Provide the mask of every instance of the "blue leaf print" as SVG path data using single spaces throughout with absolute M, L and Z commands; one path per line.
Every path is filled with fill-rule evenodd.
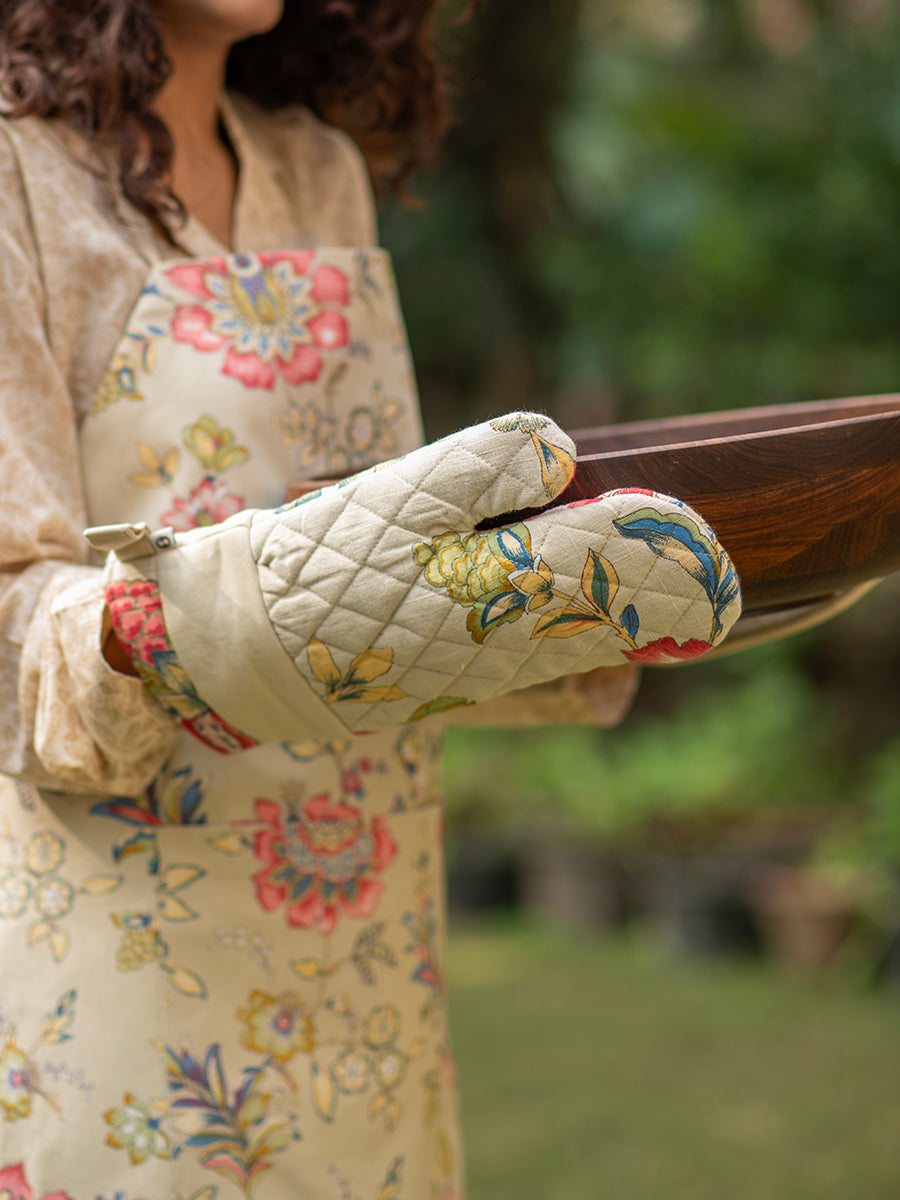
M 481 627 L 488 631 L 500 622 L 519 610 L 524 609 L 528 600 L 528 596 L 514 591 L 505 591 L 491 598 L 484 606 L 481 616 Z
M 719 556 L 713 544 L 700 530 L 696 523 L 685 515 L 670 515 L 664 518 L 657 511 L 650 508 L 643 508 L 614 521 L 614 526 L 623 536 L 644 541 L 651 550 L 660 557 L 679 563 L 705 590 L 711 602 L 714 602 L 719 580 Z
M 671 515 L 664 517 L 656 510 L 645 507 L 614 521 L 614 526 L 623 536 L 641 540 L 658 556 L 676 562 L 704 588 L 713 610 L 713 616 L 710 640 L 714 642 L 722 628 L 721 617 L 726 607 L 740 596 L 740 584 L 733 566 L 723 550 L 715 541 L 704 534 L 696 522 L 686 515 Z
M 623 611 L 620 619 L 622 625 L 632 640 L 636 639 L 639 628 L 639 617 L 634 605 L 630 603 Z
M 166 1046 L 167 1069 L 173 1108 L 192 1109 L 203 1115 L 203 1127 L 195 1130 L 186 1138 L 185 1144 L 198 1150 L 201 1163 L 204 1167 L 230 1177 L 248 1193 L 254 1179 L 271 1166 L 270 1157 L 300 1135 L 283 1118 L 268 1111 L 274 1094 L 262 1088 L 268 1060 L 257 1066 L 244 1068 L 241 1081 L 230 1099 L 219 1043 L 210 1046 L 202 1063 L 186 1049 L 179 1052 Z
M 514 564 L 517 569 L 522 570 L 533 569 L 533 557 L 531 552 L 530 535 L 524 525 L 518 524 L 500 530 L 489 536 L 496 541 L 501 554 Z
M 152 826 L 206 824 L 206 814 L 200 811 L 204 798 L 206 780 L 200 776 L 193 776 L 191 766 L 170 770 L 167 764 L 138 797 L 117 796 L 92 806 L 90 814 L 113 817 L 132 825 Z

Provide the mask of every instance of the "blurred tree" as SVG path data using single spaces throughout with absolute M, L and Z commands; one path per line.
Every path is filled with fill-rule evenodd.
M 560 204 L 555 146 L 556 122 L 572 101 L 571 88 L 578 57 L 581 0 L 489 0 L 464 32 L 448 31 L 459 43 L 459 124 L 451 136 L 444 163 L 436 177 L 423 181 L 427 218 L 391 210 L 384 219 L 384 239 L 395 251 L 399 280 L 406 307 L 429 428 L 437 434 L 483 411 L 547 404 L 554 382 L 546 366 L 560 337 L 565 316 L 560 305 L 535 268 L 533 249 Z

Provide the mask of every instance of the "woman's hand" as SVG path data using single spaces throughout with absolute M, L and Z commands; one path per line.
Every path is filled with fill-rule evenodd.
M 138 674 L 130 657 L 117 636 L 109 610 L 108 606 L 104 609 L 101 636 L 101 644 L 103 657 L 109 666 L 115 671 L 121 674 L 134 677 Z

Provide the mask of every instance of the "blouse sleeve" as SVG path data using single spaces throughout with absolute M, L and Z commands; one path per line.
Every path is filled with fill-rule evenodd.
M 640 680 L 640 670 L 630 662 L 618 666 L 601 668 L 582 674 L 576 674 L 507 694 L 495 700 L 452 710 L 444 719 L 446 725 L 473 725 L 508 728 L 547 725 L 587 725 L 599 728 L 608 728 L 619 724 L 627 714 L 634 700 Z
M 112 672 L 101 655 L 100 638 L 104 604 L 100 570 L 86 565 L 85 518 L 74 410 L 61 369 L 52 352 L 47 327 L 40 258 L 31 225 L 26 194 L 13 145 L 0 128 L 0 501 L 0 771 L 42 787 L 71 790 L 135 793 L 153 777 L 178 736 L 178 725 L 156 705 L 138 680 Z

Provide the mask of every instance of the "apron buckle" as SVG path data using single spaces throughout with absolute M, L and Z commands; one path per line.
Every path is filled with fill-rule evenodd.
M 175 532 L 170 526 L 154 531 L 145 523 L 139 524 L 123 524 L 92 527 L 86 530 L 84 536 L 93 549 L 105 553 L 114 552 L 119 559 L 124 562 L 163 550 L 174 548 L 177 544 Z

